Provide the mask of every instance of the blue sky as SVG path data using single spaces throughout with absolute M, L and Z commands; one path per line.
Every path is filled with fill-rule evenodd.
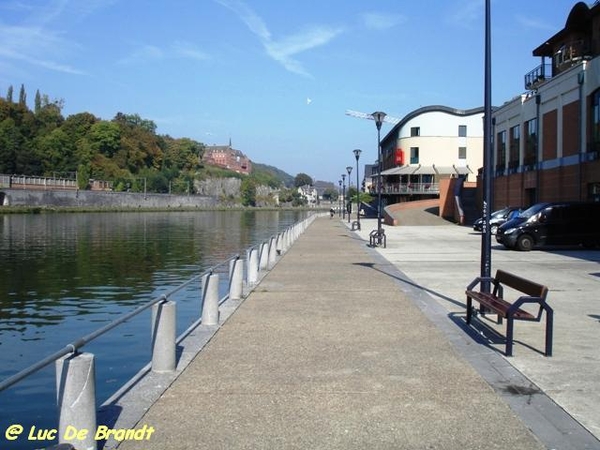
M 398 119 L 421 106 L 439 104 L 462 109 L 483 106 L 484 28 L 484 0 L 286 0 L 1 0 L 0 5 L 0 95 L 6 95 L 9 84 L 17 91 L 24 83 L 31 104 L 37 89 L 51 99 L 64 99 L 64 116 L 86 111 L 109 121 L 119 111 L 155 121 L 159 134 L 191 138 L 208 145 L 231 143 L 254 161 L 279 167 L 292 175 L 305 172 L 316 179 L 337 182 L 347 166 L 356 164 L 351 150 L 362 148 L 361 165 L 377 159 L 377 134 L 374 122 L 345 115 L 347 109 L 370 113 L 379 109 Z M 541 62 L 530 52 L 563 27 L 575 0 L 492 0 L 492 103 L 501 104 L 524 91 L 523 76 Z M 392 128 L 383 124 L 382 137 Z

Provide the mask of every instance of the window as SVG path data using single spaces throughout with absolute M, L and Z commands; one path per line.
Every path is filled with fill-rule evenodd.
M 590 147 L 592 147 L 587 150 L 592 152 L 600 150 L 600 89 L 592 95 L 591 115 L 591 122 L 592 120 L 591 129 L 592 136 L 591 140 Z
M 467 137 L 467 126 L 465 125 L 459 125 L 458 130 L 458 136 L 461 137 Z
M 506 130 L 497 133 L 496 146 L 496 175 L 503 175 L 505 167 L 506 161 Z
M 465 147 L 459 147 L 458 150 L 458 159 L 461 160 L 466 160 L 467 158 L 467 148 Z
M 415 137 L 420 136 L 420 127 L 411 127 L 410 132 L 411 137 Z
M 516 172 L 516 168 L 518 167 L 519 163 L 520 136 L 520 125 L 516 125 L 510 129 L 509 154 L 509 158 L 508 165 L 509 169 L 512 173 Z
M 537 132 L 537 119 L 535 118 L 526 123 L 526 132 L 525 141 L 524 158 L 523 165 L 532 170 L 537 161 L 537 149 L 538 145 Z
M 417 147 L 411 147 L 410 150 L 410 164 L 418 164 L 419 162 L 419 148 Z

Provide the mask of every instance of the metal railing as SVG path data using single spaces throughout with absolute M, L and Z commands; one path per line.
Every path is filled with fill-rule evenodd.
M 439 183 L 387 183 L 383 185 L 382 193 L 385 194 L 439 194 Z
M 0 174 L 0 188 L 25 189 L 33 189 L 44 190 L 48 189 L 63 190 L 76 190 L 78 187 L 77 180 L 71 178 L 49 177 L 18 175 L 12 175 Z
M 113 329 L 152 307 L 152 372 L 174 372 L 176 368 L 175 304 L 170 298 L 193 283 L 201 282 L 201 318 L 193 323 L 192 327 L 204 325 L 212 327 L 219 327 L 219 307 L 229 300 L 242 299 L 244 295 L 244 283 L 247 295 L 260 280 L 261 272 L 272 269 L 280 256 L 282 256 L 318 215 L 312 215 L 246 250 L 246 258 L 236 255 L 208 269 L 175 288 L 144 304 L 95 331 L 76 340 L 14 375 L 0 382 L 0 391 L 5 390 L 51 364 L 56 362 L 57 394 L 59 401 L 59 436 L 65 436 L 64 428 L 68 426 L 80 429 L 95 429 L 96 425 L 95 374 L 92 354 L 78 352 L 82 347 Z M 97 443 L 91 435 L 87 440 L 65 440 L 79 448 L 96 448 Z M 226 295 L 220 296 L 219 277 L 226 273 L 228 277 Z M 65 400 L 74 397 L 79 399 L 88 397 L 88 401 L 77 401 L 77 408 Z M 78 358 L 83 360 L 82 364 L 78 363 Z

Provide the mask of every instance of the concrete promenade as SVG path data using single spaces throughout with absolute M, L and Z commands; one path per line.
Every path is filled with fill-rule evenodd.
M 464 288 L 479 272 L 480 237 L 457 225 L 387 227 L 388 243 L 386 250 L 366 247 L 368 232 L 375 228 L 375 220 L 362 220 L 362 231 L 354 233 L 338 217 L 317 219 L 220 328 L 214 337 L 135 426 L 151 425 L 156 430 L 148 440 L 122 442 L 118 449 L 458 449 L 600 449 L 600 442 L 587 430 L 600 434 L 600 397 L 598 393 L 600 310 L 592 304 L 597 291 L 599 255 L 593 252 L 532 252 L 527 254 L 493 249 L 493 267 L 516 271 L 550 286 L 549 303 L 556 309 L 554 358 L 542 357 L 543 325 L 517 323 L 515 357 L 506 359 L 498 350 L 504 348 L 491 323 L 468 330 L 464 323 Z

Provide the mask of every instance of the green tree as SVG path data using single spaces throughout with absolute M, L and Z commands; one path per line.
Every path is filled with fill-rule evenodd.
M 36 146 L 39 156 L 42 171 L 46 176 L 50 176 L 56 172 L 62 173 L 76 171 L 77 163 L 74 159 L 74 150 L 71 142 L 67 134 L 62 129 L 58 128 L 45 135 L 40 135 L 36 140 Z
M 0 173 L 7 173 L 11 174 L 16 172 L 16 156 L 20 147 L 22 136 L 13 119 L 9 117 L 0 122 Z
M 297 174 L 294 181 L 294 185 L 295 187 L 299 187 L 307 185 L 313 185 L 313 181 L 311 177 L 308 175 L 304 173 L 301 173 Z
M 247 206 L 256 206 L 257 194 L 257 187 L 256 182 L 252 177 L 247 177 L 242 180 L 241 187 L 241 191 L 242 205 Z
M 21 86 L 19 96 L 19 103 L 18 101 L 19 106 L 24 107 L 26 107 L 26 93 L 25 88 L 23 84 L 21 84 Z
M 35 91 L 37 92 L 36 93 L 34 103 L 34 113 L 37 114 L 39 113 L 42 107 L 41 99 L 41 95 L 39 89 Z
M 194 171 L 200 169 L 200 162 L 205 148 L 204 145 L 189 138 L 174 139 L 168 136 L 164 138 L 165 146 L 163 165 L 164 169 L 172 169 Z
M 338 198 L 339 194 L 337 190 L 333 188 L 330 187 L 325 189 L 322 196 L 324 200 L 332 201 L 336 201 Z
M 7 96 L 6 98 L 7 102 L 12 103 L 13 103 L 13 87 L 11 84 L 8 88 L 7 92 Z
M 92 145 L 93 151 L 97 152 L 107 157 L 112 157 L 120 148 L 121 129 L 117 124 L 105 121 L 101 121 L 91 125 L 89 139 Z

